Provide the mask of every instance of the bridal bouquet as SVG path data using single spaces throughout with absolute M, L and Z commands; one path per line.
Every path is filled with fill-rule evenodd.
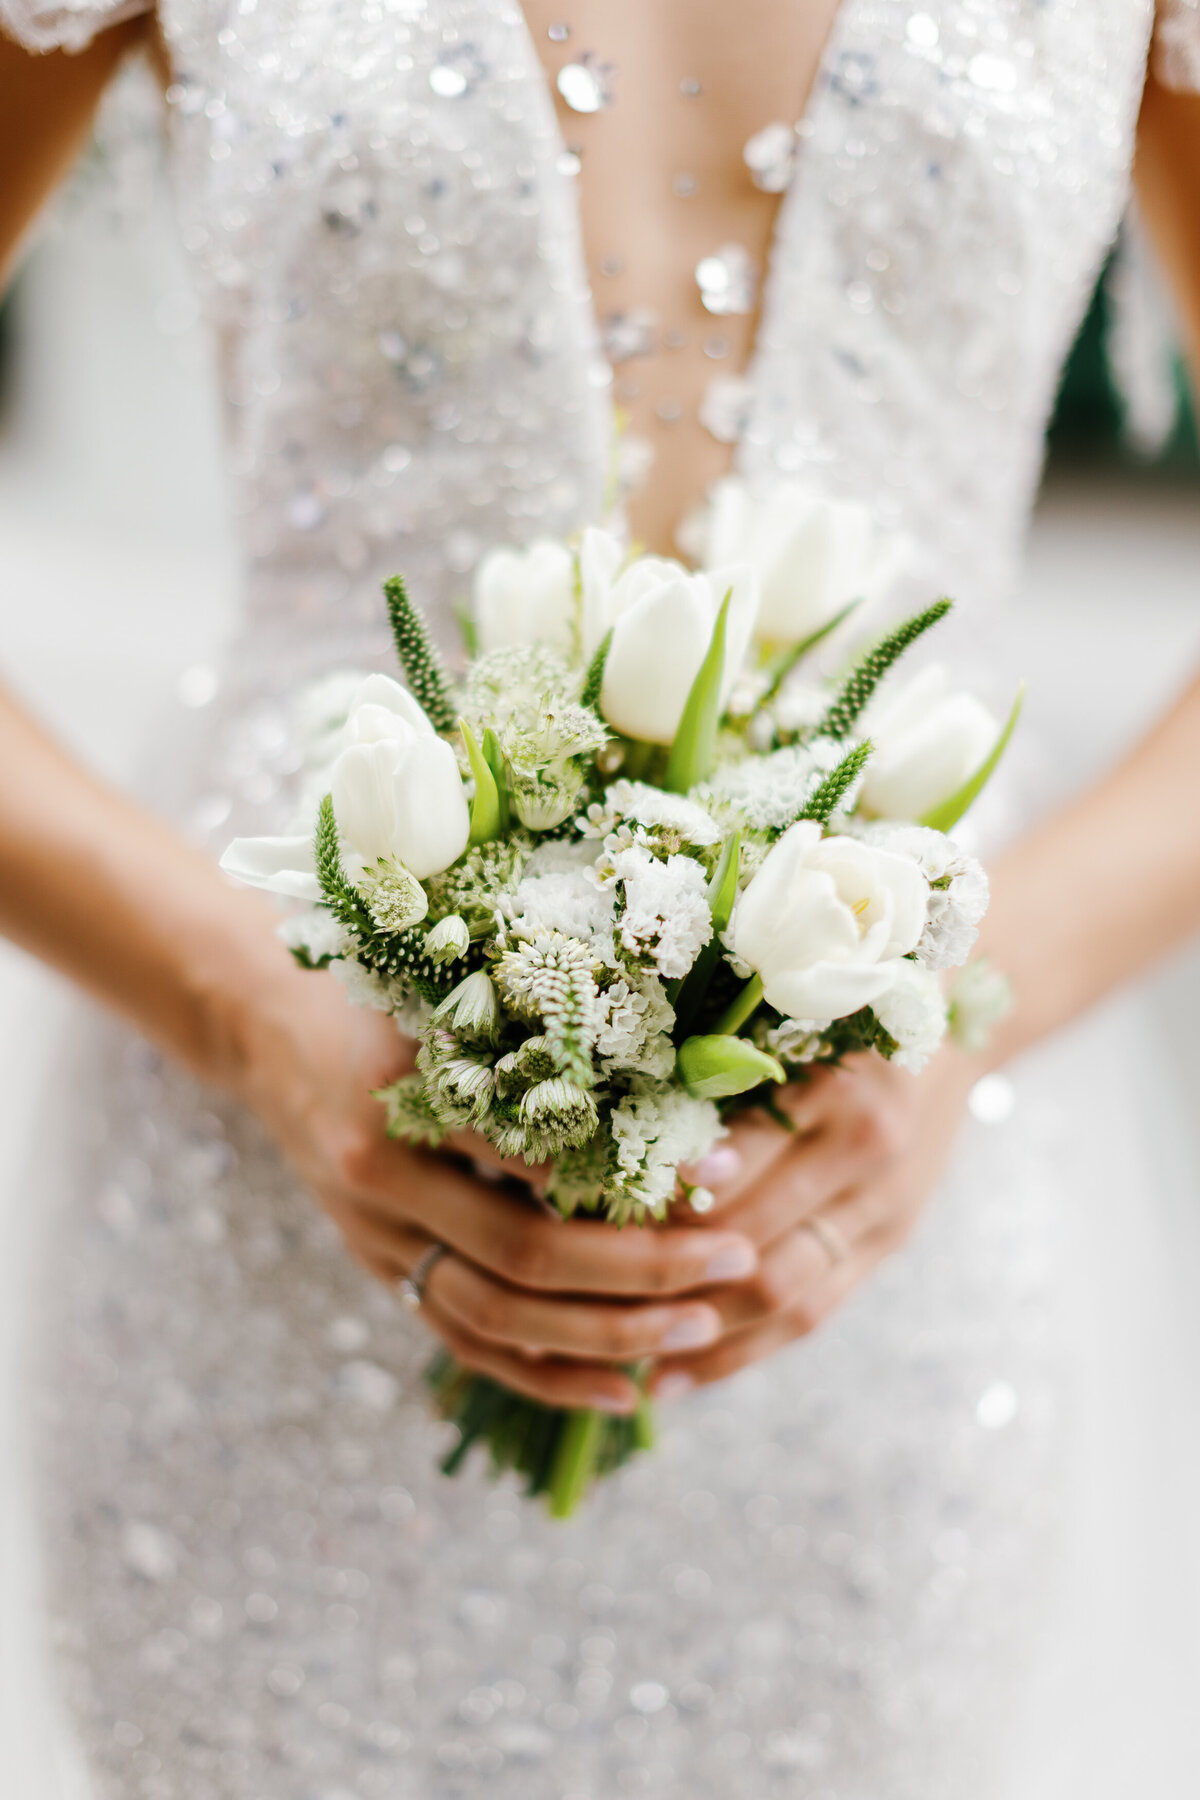
M 507 1157 L 551 1165 L 546 1193 L 562 1215 L 599 1214 L 617 1226 L 663 1219 L 675 1203 L 705 1211 L 713 1196 L 681 1183 L 676 1169 L 705 1155 L 736 1106 L 771 1105 L 772 1087 L 853 1052 L 871 1051 L 917 1070 L 942 1039 L 949 1018 L 941 972 L 966 960 L 988 897 L 983 870 L 946 835 L 987 780 L 1009 737 L 970 696 L 947 694 L 941 671 L 884 682 L 902 654 L 949 610 L 942 600 L 875 643 L 836 685 L 805 680 L 801 662 L 849 608 L 786 640 L 777 595 L 770 640 L 760 632 L 762 580 L 749 564 L 690 574 L 681 564 L 627 553 L 607 532 L 587 530 L 579 543 L 492 553 L 478 574 L 472 658 L 460 679 L 449 678 L 399 577 L 385 589 L 404 684 L 374 673 L 353 694 L 310 825 L 299 838 L 236 841 L 223 859 L 230 873 L 312 903 L 281 929 L 305 966 L 334 968 L 357 998 L 386 1010 L 419 1042 L 416 1069 L 380 1093 L 392 1136 L 427 1146 L 469 1128 Z M 441 1407 L 460 1432 L 449 1470 L 480 1440 L 560 1516 L 571 1512 L 592 1479 L 650 1440 L 647 1408 L 630 1418 L 544 1408 L 440 1357 L 430 1376 Z

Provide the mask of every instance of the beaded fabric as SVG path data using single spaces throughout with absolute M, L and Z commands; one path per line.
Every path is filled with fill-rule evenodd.
M 814 1339 L 670 1411 L 661 1448 L 603 1486 L 576 1522 L 559 1526 L 477 1471 L 444 1482 L 420 1376 L 428 1340 L 389 1294 L 360 1273 L 252 1123 L 113 1031 L 101 1032 L 72 1088 L 88 1141 L 65 1180 L 38 1307 L 45 1400 L 39 1497 L 61 1682 L 98 1800 L 592 1800 L 790 1795 L 816 1800 L 982 1800 L 1001 1793 L 1016 1707 L 1036 1673 L 1040 1602 L 1067 1502 L 1059 1464 L 1069 1433 L 1058 1342 L 1054 1169 L 1030 1109 L 974 1146 L 908 1246 Z M 570 166 L 520 10 L 509 0 L 164 0 L 171 160 L 182 230 L 221 350 L 231 468 L 246 554 L 246 623 L 192 778 L 175 777 L 180 815 L 216 843 L 282 823 L 301 763 L 294 720 L 281 696 L 306 671 L 383 657 L 378 578 L 400 566 L 447 636 L 470 567 L 492 543 L 566 531 L 600 515 L 609 481 L 609 382 L 588 300 Z M 1012 578 L 1058 369 L 1122 210 L 1152 14 L 1140 0 L 845 0 L 798 142 L 768 277 L 738 462 L 756 486 L 783 475 L 862 500 L 919 546 L 913 591 L 951 590 L 981 622 Z M 45 48 L 51 14 L 0 0 L 11 29 Z M 69 9 L 53 29 L 74 48 L 99 15 Z

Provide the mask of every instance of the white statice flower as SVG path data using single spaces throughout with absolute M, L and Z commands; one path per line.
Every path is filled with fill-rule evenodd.
M 626 1217 L 647 1211 L 661 1218 L 675 1196 L 678 1165 L 701 1159 L 724 1133 L 716 1107 L 711 1101 L 695 1099 L 680 1088 L 636 1077 L 630 1091 L 614 1108 L 610 1119 L 620 1183 L 627 1205 Z M 620 1217 L 619 1197 L 614 1216 Z
M 778 1025 L 765 1028 L 762 1033 L 760 1047 L 783 1063 L 804 1064 L 814 1061 L 826 1048 L 823 1031 L 818 1023 L 810 1020 L 783 1019 Z
M 967 964 L 953 980 L 950 990 L 949 1027 L 953 1039 L 969 1052 L 980 1052 L 988 1048 L 995 1027 L 1010 1014 L 1015 1003 L 1014 989 L 1008 976 L 984 955 Z
M 930 886 L 926 924 L 916 950 L 917 959 L 927 968 L 941 970 L 963 964 L 972 950 L 989 900 L 989 882 L 982 865 L 945 834 L 922 826 L 851 820 L 845 828 L 853 835 L 893 854 L 907 856 L 916 863 Z
M 720 842 L 721 832 L 704 807 L 689 797 L 672 793 L 642 782 L 620 779 L 610 786 L 603 801 L 593 803 L 578 824 L 586 838 L 609 838 L 621 824 L 631 824 L 636 828 L 630 841 L 642 843 L 656 842 L 668 848 L 680 849 L 686 844 L 700 849 Z
M 277 936 L 289 949 L 303 952 L 311 962 L 318 963 L 327 957 L 343 957 L 350 952 L 350 939 L 343 927 L 326 906 L 316 906 L 293 914 L 283 920 L 277 928 Z
M 828 690 L 799 678 L 793 678 L 784 683 L 772 704 L 776 728 L 782 733 L 797 735 L 811 730 L 821 723 L 831 704 L 831 696 Z
M 584 860 L 560 861 L 558 867 L 540 864 L 533 858 L 514 893 L 504 900 L 503 908 L 512 937 L 533 938 L 544 932 L 558 932 L 591 944 L 598 938 L 611 945 L 615 894 L 598 886 L 592 876 L 592 855 L 585 854 Z M 556 849 L 575 851 L 583 846 L 554 845 Z M 601 960 L 609 961 L 602 944 Z
M 365 967 L 353 958 L 343 957 L 332 960 L 328 966 L 330 971 L 343 987 L 350 1003 L 387 1013 L 395 1012 L 406 997 L 405 989 L 399 981 L 390 980 Z
M 824 757 L 814 755 L 812 747 L 796 745 L 763 756 L 755 756 L 719 767 L 701 793 L 734 810 L 745 824 L 756 830 L 780 830 L 791 824 L 803 810 L 827 770 Z
M 938 977 L 932 970 L 905 959 L 896 971 L 891 986 L 872 1003 L 875 1016 L 899 1047 L 892 1060 L 899 1066 L 917 1074 L 941 1043 L 947 1026 L 947 1006 Z
M 608 860 L 608 879 L 622 883 L 625 905 L 616 925 L 620 942 L 631 954 L 652 957 L 660 974 L 667 979 L 685 976 L 712 933 L 712 915 L 707 896 L 705 870 L 691 857 L 675 854 L 660 862 L 647 848 L 637 845 L 622 849 Z
M 647 970 L 629 970 L 620 976 L 598 994 L 595 1050 L 603 1074 L 607 1077 L 618 1071 L 634 1070 L 664 1080 L 671 1076 L 676 1052 L 670 1035 L 676 1018 L 658 976 Z

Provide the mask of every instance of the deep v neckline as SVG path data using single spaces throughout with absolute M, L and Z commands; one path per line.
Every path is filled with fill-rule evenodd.
M 737 433 L 726 441 L 730 453 L 725 475 L 741 471 L 743 444 L 750 431 L 762 397 L 762 373 L 773 335 L 778 306 L 779 266 L 798 202 L 804 143 L 816 134 L 818 112 L 828 85 L 829 72 L 857 0 L 839 0 L 832 13 L 807 93 L 794 118 L 797 139 L 794 175 L 778 202 L 758 267 L 758 300 L 744 353 L 739 362 L 713 367 L 713 377 L 722 376 L 739 384 L 744 398 Z M 574 228 L 573 256 L 581 290 L 587 294 L 588 317 L 593 344 L 601 345 L 601 329 L 593 272 L 592 248 L 585 240 L 579 173 L 559 173 Z M 551 73 L 538 51 L 530 21 L 521 0 L 512 0 L 515 28 L 522 38 L 532 77 L 542 90 L 560 172 L 569 153 L 557 110 Z M 672 524 L 676 532 L 690 513 L 705 504 L 708 483 L 695 493 Z M 613 425 L 613 406 L 609 404 L 610 432 Z M 745 172 L 748 194 L 751 190 L 749 171 Z

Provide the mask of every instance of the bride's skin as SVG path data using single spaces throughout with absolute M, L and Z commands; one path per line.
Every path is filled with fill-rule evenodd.
M 431 1277 L 423 1315 L 463 1361 L 543 1400 L 624 1410 L 634 1401 L 631 1382 L 609 1363 L 654 1355 L 663 1392 L 722 1377 L 812 1329 L 908 1234 L 943 1167 L 971 1083 L 1182 942 L 1200 920 L 1200 682 L 1111 776 L 1021 843 L 995 869 L 985 948 L 1013 977 L 1021 1002 L 986 1058 L 945 1049 L 919 1080 L 872 1057 L 784 1092 L 794 1133 L 758 1114 L 741 1121 L 698 1173 L 719 1199 L 712 1213 L 641 1231 L 579 1221 L 565 1227 L 445 1160 L 389 1144 L 368 1089 L 401 1072 L 411 1055 L 386 1019 L 349 1007 L 332 979 L 299 971 L 273 937 L 273 910 L 256 896 L 229 888 L 206 858 L 81 769 L 9 700 L 0 705 L 0 929 L 117 1010 L 198 1075 L 241 1098 L 259 1115 L 365 1268 L 393 1283 L 434 1236 L 453 1248 Z M 550 71 L 593 39 L 619 67 L 621 114 L 563 118 L 566 136 L 585 150 L 580 204 L 601 312 L 642 305 L 689 323 L 684 347 L 639 365 L 633 425 L 665 450 L 633 520 L 643 542 L 669 552 L 672 524 L 724 467 L 727 454 L 690 421 L 708 373 L 690 273 L 698 255 L 731 236 L 762 252 L 776 202 L 750 192 L 738 160 L 744 138 L 772 117 L 796 117 L 827 34 L 832 4 L 798 8 L 778 0 L 664 0 L 652 7 L 584 1 L 569 10 L 575 38 L 559 51 L 545 37 L 559 7 L 529 0 L 531 30 Z M 110 30 L 82 55 L 32 58 L 0 37 L 0 265 L 10 261 L 27 226 L 83 139 L 97 97 L 141 26 Z M 1200 101 L 1149 85 L 1139 131 L 1138 186 L 1177 293 L 1194 368 L 1200 368 Z M 754 321 L 711 321 L 731 343 L 724 369 L 743 364 Z M 837 1265 L 804 1221 L 818 1213 L 835 1225 L 851 1252 Z M 698 191 L 685 203 L 670 193 L 672 175 L 694 174 Z M 705 108 L 678 93 L 685 76 L 701 81 Z M 655 408 L 675 397 L 683 417 L 664 424 Z M 599 274 L 601 259 L 624 257 L 620 275 Z

